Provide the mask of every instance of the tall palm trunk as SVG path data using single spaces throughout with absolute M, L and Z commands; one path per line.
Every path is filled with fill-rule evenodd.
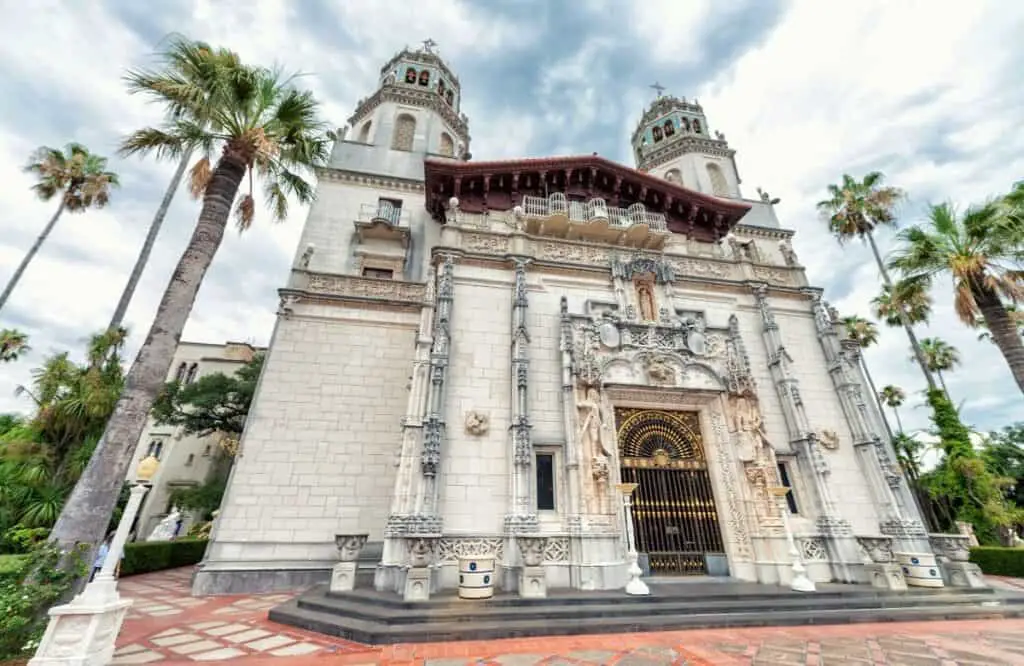
M 1019 389 L 1024 393 L 1024 342 L 1018 332 L 1017 324 L 999 298 L 997 293 L 983 284 L 977 284 L 972 283 L 971 288 L 977 304 L 993 341 L 997 346 L 1008 364 Z
M 127 284 L 121 296 L 107 330 L 111 332 L 120 328 L 135 291 L 147 264 L 154 245 L 170 206 L 179 187 L 190 158 L 191 153 L 187 152 L 181 159 L 156 213 L 152 221 L 143 245 Z
M 903 428 L 900 415 L 899 414 L 898 408 L 894 406 L 892 408 L 897 424 L 899 433 L 903 433 Z
M 183 330 L 205 275 L 222 241 L 233 202 L 246 169 L 244 161 L 226 151 L 217 166 L 204 196 L 202 210 L 189 244 L 181 257 L 166 289 L 149 332 L 126 378 L 125 385 L 101 439 L 87 466 L 63 508 L 50 537 L 66 551 L 76 544 L 90 544 L 87 561 L 94 557 L 96 545 L 102 540 L 138 442 L 144 430 L 152 404 L 164 383 Z
M 924 354 L 905 309 L 901 306 L 897 308 L 900 320 L 910 340 L 914 355 L 924 375 L 929 388 L 933 390 L 937 388 L 934 378 L 928 367 Z M 893 284 L 888 271 L 883 262 L 872 233 L 866 235 L 885 286 L 892 290 Z
M 61 195 L 61 201 L 57 210 L 37 238 L 8 282 L 0 296 L 0 309 L 1 311 L 28 266 L 50 234 L 64 211 L 66 206 L 66 199 Z
M 943 391 L 946 394 L 947 398 L 951 399 L 944 377 L 941 370 L 936 370 L 936 374 L 938 378 Z
M 893 433 L 887 418 L 879 395 L 863 354 L 859 354 L 861 369 L 868 383 L 869 389 L 872 393 L 873 399 L 877 407 L 882 421 L 888 435 L 890 442 L 893 437 Z

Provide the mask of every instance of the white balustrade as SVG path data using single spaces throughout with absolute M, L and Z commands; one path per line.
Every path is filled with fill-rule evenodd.
M 383 222 L 393 227 L 409 227 L 409 212 L 401 207 L 397 207 L 387 202 L 382 202 L 375 204 L 371 203 L 361 204 L 359 212 L 358 221 L 363 222 Z
M 611 227 L 626 228 L 641 224 L 647 225 L 653 231 L 667 231 L 666 215 L 646 210 L 644 204 L 634 203 L 627 209 L 610 206 L 602 199 L 596 198 L 586 202 L 568 201 L 563 193 L 554 193 L 548 197 L 524 196 L 521 204 L 526 217 L 544 218 L 556 215 L 565 215 L 574 223 L 588 223 L 596 221 L 607 221 Z

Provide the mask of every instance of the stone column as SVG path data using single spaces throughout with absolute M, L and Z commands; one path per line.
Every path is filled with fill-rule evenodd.
M 431 353 L 434 345 L 435 309 L 440 276 L 433 266 L 428 272 L 426 283 L 426 293 L 416 340 L 406 412 L 402 419 L 402 440 L 398 449 L 395 463 L 397 470 L 390 511 L 385 527 L 382 558 L 375 574 L 375 587 L 380 590 L 400 590 L 402 585 L 400 573 L 404 568 L 406 549 L 403 539 L 404 535 L 419 533 L 433 528 L 436 523 L 418 511 L 424 477 L 417 473 L 421 460 L 421 443 L 425 440 L 424 428 L 432 386 L 431 380 L 433 363 Z M 435 528 L 441 529 L 438 521 Z
M 763 283 L 750 283 L 762 320 L 762 338 L 768 359 L 769 367 L 787 425 L 791 444 L 810 473 L 818 501 L 817 527 L 828 545 L 833 566 L 833 574 L 839 581 L 854 582 L 856 578 L 849 565 L 860 563 L 859 549 L 854 539 L 851 525 L 839 512 L 829 487 L 830 467 L 821 451 L 817 436 L 811 429 L 799 388 L 799 381 L 791 372 L 792 359 L 782 343 L 779 328 L 768 300 L 768 286 Z
M 563 295 L 560 302 L 560 349 L 562 377 L 562 409 L 564 440 L 564 458 L 566 485 L 567 509 L 567 528 L 570 534 L 577 535 L 582 534 L 580 467 L 580 454 L 574 434 L 575 430 L 574 421 L 575 405 L 573 363 L 573 332 L 568 307 L 567 298 Z M 578 562 L 579 554 L 570 552 L 570 561 Z M 578 546 L 578 539 L 571 539 L 570 547 Z M 570 574 L 575 588 L 575 567 Z
M 860 368 L 860 347 L 854 342 L 840 342 L 833 319 L 818 289 L 806 288 L 800 290 L 811 299 L 818 340 L 824 352 L 829 373 L 843 412 L 853 437 L 858 463 L 869 485 L 873 497 L 882 512 L 879 528 L 883 534 L 893 537 L 895 550 L 928 551 L 927 534 L 911 491 L 895 467 L 895 453 L 890 442 L 885 442 L 875 428 L 881 417 L 872 413 L 872 403 L 864 399 L 864 384 Z
M 505 518 L 505 529 L 507 536 L 537 531 L 537 516 L 531 500 L 531 473 L 534 458 L 528 402 L 529 354 L 530 337 L 528 332 L 527 315 L 528 299 L 526 273 L 527 258 L 515 257 L 514 262 L 514 279 L 511 321 L 511 362 L 512 370 L 510 434 L 513 464 L 510 469 L 511 494 L 509 511 Z M 514 543 L 510 542 L 511 548 L 506 548 L 506 554 L 515 555 Z

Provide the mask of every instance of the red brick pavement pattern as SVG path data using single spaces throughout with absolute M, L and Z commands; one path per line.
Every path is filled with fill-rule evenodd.
M 733 666 L 1024 666 L 1024 620 L 983 620 L 922 623 L 860 624 L 816 627 L 731 629 L 589 636 L 538 638 L 371 647 L 284 627 L 266 620 L 267 610 L 292 596 L 287 594 L 201 598 L 189 597 L 190 570 L 176 570 L 126 579 L 119 584 L 123 595 L 136 599 L 119 638 L 114 664 L 158 664 L 168 666 L 220 660 L 247 666 L 283 666 L 304 664 L 461 666 L 596 665 L 605 666 L 710 665 Z M 1001 587 L 1024 587 L 1024 580 L 1004 579 L 995 582 Z

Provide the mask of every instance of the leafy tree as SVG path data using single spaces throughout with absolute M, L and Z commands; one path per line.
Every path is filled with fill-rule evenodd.
M 921 348 L 924 353 L 929 370 L 936 374 L 944 391 L 949 394 L 944 378 L 943 372 L 948 372 L 961 362 L 960 354 L 957 348 L 938 338 L 930 337 L 921 340 Z
M 236 67 L 240 64 L 237 55 L 225 49 L 214 49 L 205 43 L 174 35 L 168 40 L 166 48 L 160 55 L 161 69 L 157 70 L 139 69 L 130 71 L 126 77 L 130 93 L 147 93 L 160 90 L 169 85 L 205 91 L 220 74 L 218 70 L 224 67 Z M 185 150 L 178 161 L 178 165 L 151 223 L 142 248 L 107 329 L 115 330 L 121 327 L 129 305 L 147 264 L 166 215 L 183 178 L 192 154 L 191 150 Z M 182 110 L 173 107 L 168 110 L 170 117 L 190 119 Z M 195 121 L 199 121 L 201 104 L 197 104 Z M 203 96 L 204 101 L 210 101 L 210 96 Z
M 103 208 L 109 201 L 111 190 L 119 186 L 118 175 L 106 170 L 107 159 L 92 153 L 83 144 L 69 143 L 64 151 L 48 147 L 40 147 L 33 155 L 25 170 L 38 178 L 32 188 L 42 201 L 49 201 L 56 197 L 61 198 L 58 208 L 25 256 L 0 295 L 0 311 L 2 309 L 30 263 L 50 234 L 64 211 L 71 213 L 83 212 L 91 208 Z
M 903 283 L 928 288 L 939 275 L 949 275 L 952 279 L 955 309 L 962 322 L 973 327 L 979 316 L 985 321 L 993 340 L 1004 357 L 1020 389 L 1024 393 L 1024 345 L 1015 322 L 1004 301 L 1016 303 L 1024 297 L 1024 273 L 1021 269 L 1021 260 L 1024 255 L 1024 222 L 1002 203 L 997 201 L 969 207 L 961 214 L 949 203 L 930 206 L 927 222 L 903 229 L 897 236 L 901 244 L 890 259 L 889 266 L 901 273 Z
M 0 329 L 0 362 L 4 363 L 16 361 L 22 355 L 31 349 L 28 344 L 28 336 L 20 331 L 13 329 Z
M 152 413 L 154 420 L 161 425 L 169 425 L 182 428 L 185 434 L 201 437 L 216 433 L 240 436 L 254 395 L 264 359 L 264 354 L 256 354 L 253 359 L 241 367 L 231 376 L 220 373 L 205 375 L 188 385 L 173 381 L 166 384 L 162 392 L 154 403 Z
M 899 433 L 903 433 L 903 428 L 898 408 L 903 405 L 906 399 L 906 395 L 903 389 L 894 385 L 885 385 L 879 394 L 881 401 L 892 410 L 896 419 Z
M 873 235 L 879 227 L 894 227 L 896 222 L 895 208 L 905 195 L 899 188 L 884 185 L 884 175 L 877 171 L 868 173 L 860 182 L 848 174 L 843 174 L 841 184 L 830 184 L 827 189 L 829 197 L 817 203 L 818 211 L 835 237 L 842 244 L 854 238 L 867 242 L 872 250 L 884 286 L 893 289 L 893 282 L 879 252 Z M 934 378 L 928 370 L 909 316 L 905 311 L 897 309 L 897 314 L 907 334 L 929 388 L 935 388 Z
M 195 230 L 160 301 L 154 322 L 129 373 L 124 390 L 95 452 L 55 525 L 52 538 L 66 550 L 76 543 L 99 543 L 115 503 L 120 481 L 124 479 L 150 411 L 164 383 L 177 344 L 205 274 L 221 244 L 233 207 L 240 231 L 250 228 L 256 211 L 251 186 L 257 178 L 264 182 L 264 195 L 278 221 L 287 218 L 288 195 L 305 204 L 314 198 L 314 189 L 302 174 L 328 162 L 330 139 L 312 94 L 294 87 L 292 78 L 283 78 L 279 72 L 240 64 L 216 69 L 209 79 L 183 83 L 172 79 L 154 81 L 148 93 L 169 111 L 162 126 L 139 129 L 124 140 L 121 151 L 124 155 L 154 154 L 158 158 L 179 160 L 191 151 L 203 156 L 192 172 L 193 191 L 202 192 L 202 206 Z M 239 197 L 239 188 L 246 179 L 250 189 Z
M 1010 483 L 1006 493 L 1007 499 L 1014 503 L 1017 507 L 1024 509 L 1024 422 L 1020 422 L 1013 425 L 1005 427 L 1000 431 L 991 433 L 984 443 L 981 455 L 987 466 L 994 474 L 1010 479 Z
M 928 291 L 916 285 L 907 285 L 898 283 L 894 285 L 883 285 L 881 293 L 872 299 L 872 307 L 875 315 L 887 325 L 893 327 L 898 327 L 903 325 L 900 313 L 902 311 L 911 325 L 928 322 L 931 314 L 932 300 Z

